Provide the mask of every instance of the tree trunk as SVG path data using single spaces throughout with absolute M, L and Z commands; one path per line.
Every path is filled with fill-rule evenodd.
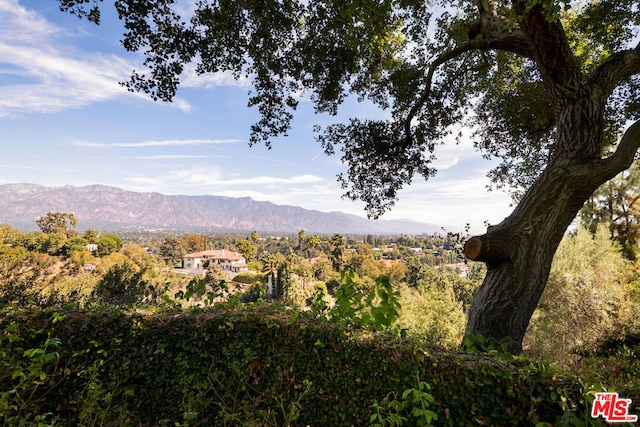
M 467 328 L 467 336 L 480 335 L 498 341 L 509 340 L 507 351 L 517 355 L 522 349 L 522 341 L 532 315 L 545 288 L 555 252 L 565 232 L 585 202 L 599 186 L 629 166 L 640 141 L 640 121 L 627 131 L 616 154 L 605 159 L 578 160 L 556 157 L 525 195 L 512 214 L 501 223 L 488 229 L 487 234 L 471 238 L 465 245 L 465 254 L 471 259 L 485 262 L 488 267 L 487 275 L 471 306 Z
M 554 112 L 556 129 L 555 150 L 546 168 L 525 195 L 512 214 L 501 223 L 488 229 L 485 235 L 472 238 L 465 244 L 465 254 L 471 259 L 485 262 L 488 267 L 487 275 L 471 306 L 467 328 L 467 336 L 479 334 L 499 342 L 508 338 L 508 351 L 516 354 L 522 351 L 522 341 L 532 315 L 546 285 L 555 252 L 566 230 L 586 201 L 599 186 L 630 166 L 640 145 L 640 120 L 632 125 L 625 133 L 614 154 L 603 159 L 605 105 L 610 95 L 618 84 L 640 70 L 640 44 L 633 50 L 622 51 L 611 56 L 589 75 L 584 74 L 575 58 L 561 23 L 548 17 L 541 5 L 532 7 L 522 0 L 513 0 L 512 5 L 519 24 L 541 76 L 550 105 Z
M 467 329 L 469 335 L 479 334 L 499 341 L 509 339 L 508 351 L 516 354 L 521 351 L 524 334 L 546 284 L 555 251 L 566 230 L 582 205 L 595 188 L 578 191 L 573 183 L 576 179 L 559 179 L 562 172 L 550 167 L 531 189 L 511 216 L 497 226 L 490 228 L 485 236 L 473 238 L 466 245 L 466 253 L 474 259 L 487 262 L 488 270 L 483 285 L 478 291 L 471 307 Z M 469 253 L 472 246 L 480 246 L 474 253 Z

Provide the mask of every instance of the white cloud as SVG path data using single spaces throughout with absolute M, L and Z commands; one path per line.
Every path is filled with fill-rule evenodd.
M 227 72 L 207 73 L 199 75 L 196 73 L 195 64 L 187 64 L 181 77 L 181 87 L 198 88 L 213 88 L 221 86 L 235 86 L 247 88 L 251 86 L 250 80 L 243 76 L 238 79 L 235 78 L 231 72 Z
M 449 136 L 442 145 L 437 146 L 435 152 L 436 159 L 432 165 L 435 168 L 440 171 L 449 169 L 467 160 L 476 159 L 480 159 L 481 155 L 475 148 L 471 138 L 468 134 L 471 132 L 467 129 L 463 129 L 463 137 L 460 138 L 460 142 L 458 144 L 453 136 Z
M 472 232 L 479 233 L 484 231 L 484 222 L 487 221 L 491 224 L 497 224 L 510 214 L 513 209 L 510 196 L 501 191 L 488 192 L 486 187 L 489 181 L 484 170 L 476 169 L 461 175 L 444 178 L 438 175 L 426 182 L 416 182 L 409 186 L 400 193 L 398 203 L 381 219 L 394 219 L 409 218 L 423 222 L 439 224 L 446 227 L 452 231 L 462 231 L 466 223 L 470 223 L 472 227 Z
M 70 144 L 72 145 L 96 148 L 132 148 L 155 147 L 184 146 L 200 145 L 231 144 L 244 141 L 237 139 L 171 139 L 169 140 L 153 140 L 134 142 L 112 143 L 99 143 L 87 141 L 75 141 Z
M 280 177 L 263 176 L 259 176 L 247 178 L 238 178 L 225 180 L 221 183 L 228 185 L 262 185 L 270 187 L 284 185 L 294 185 L 315 183 L 324 181 L 326 179 L 319 176 L 306 174 L 308 175 L 298 175 L 284 178 Z
M 57 172 L 71 172 L 75 173 L 82 172 L 84 171 L 82 169 L 74 168 L 66 168 L 43 166 L 20 165 L 10 164 L 0 164 L 0 169 L 13 169 L 50 172 L 50 171 Z
M 9 164 L 0 164 L 0 168 L 11 169 L 25 169 L 38 170 L 42 170 L 45 168 L 38 166 L 28 166 Z
M 87 105 L 94 102 L 108 100 L 129 93 L 118 83 L 127 78 L 134 66 L 118 56 L 84 52 L 62 51 L 60 46 L 64 46 L 63 29 L 57 27 L 38 14 L 23 7 L 15 0 L 0 0 L 0 10 L 4 18 L 0 21 L 0 63 L 3 69 L 4 81 L 0 91 L 0 118 L 28 112 L 50 112 Z
M 77 108 L 99 102 L 126 96 L 133 96 L 150 101 L 146 94 L 132 93 L 121 86 L 120 82 L 128 80 L 133 69 L 140 68 L 140 65 L 116 55 L 76 50 L 73 46 L 78 35 L 69 34 L 68 29 L 58 27 L 46 20 L 43 16 L 20 5 L 17 0 L 0 0 L 0 69 L 6 83 L 0 84 L 0 117 L 9 117 L 31 112 L 48 113 L 71 108 Z M 190 111 L 191 107 L 186 100 L 176 97 L 170 106 L 185 111 Z M 88 33 L 82 37 L 92 37 Z
M 26 43 L 30 44 L 41 43 L 45 40 L 43 37 L 51 37 L 58 33 L 60 30 L 38 14 L 27 9 L 19 5 L 18 0 L 0 0 L 0 11 L 5 19 L 0 20 L 0 36 L 4 39 L 11 35 L 11 40 L 15 43 Z
M 327 182 L 326 178 L 310 174 L 300 174 L 287 176 L 251 175 L 247 173 L 228 172 L 215 165 L 192 165 L 188 169 L 170 170 L 160 175 L 151 175 L 149 171 L 145 171 L 144 175 L 131 174 L 124 177 L 124 185 L 134 188 L 138 191 L 157 191 L 172 194 L 221 194 L 228 192 L 238 194 L 248 191 L 262 192 L 274 195 L 296 193 L 302 188 L 306 189 L 307 194 L 314 194 L 316 185 L 322 186 Z
M 335 193 L 326 197 L 319 196 L 315 194 L 306 194 L 302 195 L 285 192 L 276 193 L 272 193 L 247 189 L 242 189 L 238 190 L 227 190 L 215 194 L 220 196 L 236 198 L 241 197 L 249 197 L 258 201 L 268 201 L 275 204 L 282 205 L 296 206 L 311 210 L 316 210 L 324 212 L 338 212 L 348 213 L 364 217 L 365 213 L 361 205 L 357 203 L 335 197 Z
M 138 156 L 128 157 L 133 159 L 150 160 L 169 160 L 192 159 L 206 159 L 216 157 L 218 158 L 222 156 L 195 155 L 185 155 L 177 154 L 175 155 L 171 154 L 167 155 L 160 154 L 156 155 L 142 156 Z
M 190 112 L 192 108 L 190 103 L 184 99 L 178 96 L 175 96 L 169 104 L 165 103 L 165 105 L 175 106 L 177 108 L 182 111 L 186 112 Z
M 100 57 L 96 56 L 89 62 L 62 57 L 55 52 L 46 52 L 40 49 L 10 45 L 0 42 L 0 59 L 13 65 L 19 70 L 16 75 L 26 76 L 29 82 L 2 86 L 0 93 L 0 116 L 10 116 L 17 113 L 34 112 L 53 112 L 68 108 L 80 107 L 95 102 L 111 99 L 129 93 L 117 83 L 123 79 L 132 67 L 116 56 Z
M 249 176 L 233 174 L 228 174 L 214 168 L 204 167 L 199 168 L 191 168 L 187 170 L 174 171 L 168 174 L 166 180 L 168 182 L 180 183 L 186 186 L 201 187 L 208 187 L 217 190 L 230 186 L 252 186 L 276 187 L 286 186 L 317 183 L 325 181 L 325 178 L 319 176 L 307 174 L 284 177 L 277 177 L 264 175 L 254 176 Z

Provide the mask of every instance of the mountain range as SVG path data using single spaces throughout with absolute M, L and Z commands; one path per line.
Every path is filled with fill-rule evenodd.
M 0 185 L 0 223 L 6 223 L 23 228 L 36 228 L 35 220 L 49 212 L 60 212 L 73 213 L 79 222 L 78 228 L 97 228 L 102 230 L 141 229 L 156 229 L 228 231 L 297 232 L 302 229 L 312 233 L 377 234 L 414 234 L 431 233 L 438 230 L 439 226 L 406 220 L 386 220 L 372 221 L 356 215 L 339 212 L 324 212 L 254 200 L 248 197 L 238 198 L 211 196 L 167 195 L 155 192 L 134 192 L 102 185 L 50 187 L 25 183 Z

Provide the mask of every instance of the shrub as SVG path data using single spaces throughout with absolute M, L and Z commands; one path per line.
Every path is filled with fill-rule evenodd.
M 114 264 L 97 283 L 92 294 L 92 299 L 98 303 L 116 305 L 130 306 L 142 302 L 147 290 L 147 286 L 142 277 L 144 272 L 132 268 L 129 264 Z
M 466 321 L 466 316 L 464 312 L 462 303 L 456 299 L 452 288 L 447 288 L 440 290 L 430 287 L 422 286 L 416 289 L 404 285 L 400 290 L 400 315 L 397 326 L 406 331 L 409 337 L 419 339 L 431 344 L 455 349 L 460 343 L 464 334 Z
M 573 351 L 594 349 L 607 337 L 619 334 L 631 320 L 631 311 L 625 302 L 625 273 L 628 263 L 621 254 L 619 246 L 611 241 L 606 230 L 601 227 L 595 235 L 580 227 L 575 235 L 569 235 L 562 241 L 556 253 L 547 285 L 527 331 L 524 344 L 528 353 L 538 358 L 553 360 L 565 366 L 571 366 L 577 359 Z
M 403 417 L 424 405 L 424 416 L 440 425 L 527 425 L 576 419 L 588 422 L 589 391 L 593 388 L 549 365 L 524 358 L 507 358 L 497 354 L 458 353 L 423 347 L 418 343 L 369 332 L 365 334 L 299 315 L 283 315 L 281 308 L 248 311 L 223 309 L 190 313 L 129 314 L 119 311 L 71 311 L 53 321 L 51 311 L 4 313 L 0 318 L 0 395 L 10 407 L 28 408 L 29 416 L 12 408 L 1 415 L 5 424 L 17 417 L 27 422 L 47 413 L 49 421 L 64 425 L 92 424 L 111 425 L 212 425 L 321 425 L 340 426 L 367 425 L 377 413 L 384 421 L 396 413 Z M 17 360 L 25 354 L 52 354 L 51 340 L 58 342 L 53 359 L 26 359 L 23 371 L 36 373 L 25 382 L 14 374 Z M 10 391 L 19 386 L 26 407 L 14 404 Z
M 238 274 L 234 276 L 232 280 L 239 283 L 254 285 L 259 284 L 265 284 L 267 280 L 266 279 L 266 274 L 260 273 L 248 272 L 244 272 Z

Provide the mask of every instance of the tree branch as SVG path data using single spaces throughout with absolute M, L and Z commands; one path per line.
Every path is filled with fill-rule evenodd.
M 464 252 L 468 259 L 484 262 L 490 267 L 495 267 L 512 258 L 521 241 L 521 237 L 537 232 L 541 219 L 546 215 L 557 218 L 565 213 L 565 219 L 560 221 L 559 229 L 565 230 L 575 214 L 567 216 L 572 210 L 560 210 L 564 207 L 572 205 L 577 211 L 584 201 L 601 183 L 613 177 L 630 166 L 640 145 L 640 119 L 628 128 L 622 138 L 615 153 L 607 158 L 577 164 L 565 165 L 556 164 L 545 169 L 536 182 L 529 190 L 512 214 L 501 223 L 488 229 L 485 235 L 472 237 L 465 243 Z M 559 197 L 565 197 L 558 206 L 552 207 Z M 584 195 L 584 199 L 579 195 L 568 194 L 574 190 Z
M 433 78 L 434 73 L 439 66 L 467 52 L 478 49 L 482 41 L 483 40 L 472 40 L 456 48 L 437 57 L 435 61 L 430 64 L 426 77 L 426 80 L 424 88 L 419 98 L 409 112 L 405 120 L 405 138 L 404 145 L 405 147 L 411 145 L 413 139 L 411 135 L 411 122 L 418 112 L 430 96 Z
M 541 5 L 534 6 L 528 11 L 524 1 L 514 1 L 514 9 L 520 18 L 520 26 L 533 51 L 533 55 L 552 103 L 556 107 L 576 97 L 576 89 L 582 86 L 585 78 L 573 53 L 563 27 L 559 20 L 549 21 Z
M 589 81 L 591 85 L 603 99 L 607 99 L 621 81 L 628 79 L 632 75 L 640 73 L 640 42 L 634 49 L 626 50 L 613 54 L 595 69 L 589 76 Z
M 490 227 L 485 235 L 475 236 L 466 241 L 464 245 L 463 252 L 468 259 L 485 263 L 490 267 L 494 267 L 498 265 L 511 257 L 513 249 L 514 238 L 502 230 L 498 227 Z
M 630 126 L 625 132 L 614 154 L 604 159 L 598 160 L 597 171 L 610 179 L 622 171 L 630 167 L 640 146 L 640 119 Z
M 456 58 L 465 53 L 472 51 L 501 50 L 511 52 L 520 55 L 524 57 L 533 58 L 533 53 L 524 36 L 521 30 L 517 29 L 510 31 L 504 31 L 492 38 L 473 39 L 458 47 L 439 56 L 431 63 L 427 72 L 424 88 L 419 98 L 409 112 L 405 120 L 405 141 L 403 146 L 408 146 L 412 143 L 411 128 L 411 122 L 430 96 L 433 79 L 434 74 L 438 67 L 451 60 Z

